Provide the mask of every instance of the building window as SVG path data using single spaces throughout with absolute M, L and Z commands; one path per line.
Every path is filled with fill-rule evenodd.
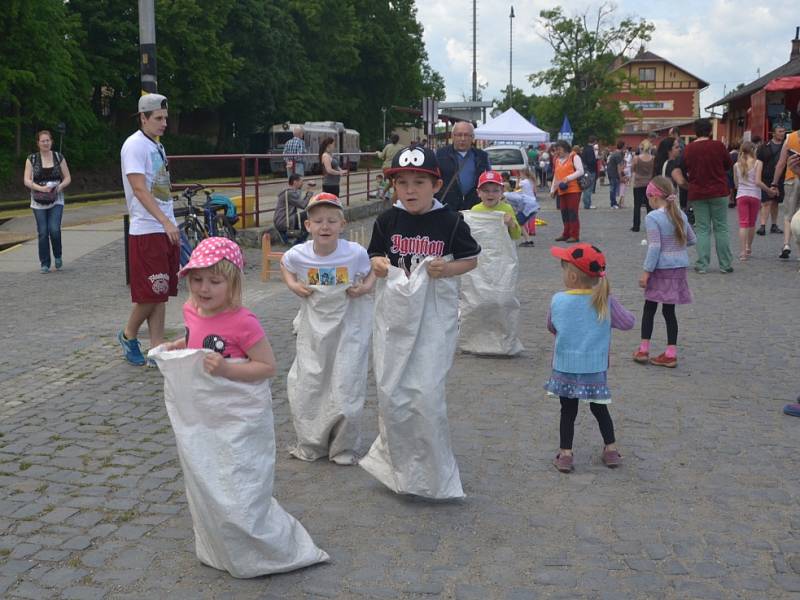
M 656 68 L 639 68 L 639 81 L 655 81 L 656 77 Z

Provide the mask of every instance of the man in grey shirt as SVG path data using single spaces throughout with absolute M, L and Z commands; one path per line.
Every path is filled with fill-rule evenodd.
M 308 233 L 304 225 L 306 217 L 305 209 L 311 196 L 312 192 L 307 190 L 303 196 L 302 189 L 304 185 L 303 178 L 297 174 L 291 174 L 288 180 L 288 187 L 279 193 L 273 217 L 273 224 L 285 239 L 288 230 L 300 231 L 300 235 L 296 239 L 297 243 L 307 240 Z M 308 187 L 314 186 L 314 182 L 308 182 Z

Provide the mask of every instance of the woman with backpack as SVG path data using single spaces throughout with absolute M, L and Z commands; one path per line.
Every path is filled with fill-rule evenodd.
M 26 160 L 24 174 L 24 185 L 31 190 L 31 206 L 36 221 L 38 237 L 38 249 L 41 274 L 49 273 L 51 265 L 50 245 L 55 259 L 55 268 L 60 271 L 62 264 L 61 223 L 64 205 L 64 196 L 63 191 L 71 182 L 71 176 L 65 159 L 61 154 L 52 150 L 53 139 L 50 131 L 42 130 L 36 136 L 38 152 L 32 153 Z

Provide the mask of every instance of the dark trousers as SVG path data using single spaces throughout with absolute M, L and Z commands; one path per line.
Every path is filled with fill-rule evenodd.
M 610 206 L 613 207 L 618 205 L 618 199 L 620 184 L 620 180 L 609 177 L 609 190 Z
M 340 193 L 340 184 L 334 185 L 322 184 L 322 191 L 324 192 L 333 194 L 339 197 Z
M 572 449 L 574 433 L 574 425 L 578 412 L 579 400 L 576 398 L 569 398 L 561 396 L 560 399 L 561 405 L 560 428 L 560 449 Z M 613 424 L 607 405 L 590 402 L 590 409 L 597 421 L 605 444 L 607 445 L 615 443 L 615 438 Z
M 53 256 L 60 260 L 62 256 L 61 224 L 64 205 L 60 204 L 55 204 L 51 208 L 45 209 L 32 209 L 36 222 L 38 237 L 38 252 L 41 266 L 50 268 L 51 264 L 50 246 L 52 245 Z
M 581 194 L 579 192 L 575 193 L 562 194 L 558 196 L 558 201 L 563 223 L 563 228 L 562 237 L 579 239 L 580 235 L 579 213 L 579 209 Z
M 646 209 L 647 214 L 652 210 L 646 196 L 646 186 L 633 188 L 634 205 L 633 220 L 633 227 L 636 231 L 640 229 L 641 221 L 641 208 L 643 205 Z
M 662 314 L 666 322 L 667 334 L 667 341 L 668 345 L 677 345 L 678 325 L 674 304 L 662 304 Z M 643 311 L 641 326 L 641 338 L 650 341 L 654 325 L 654 317 L 658 306 L 657 302 L 646 300 Z

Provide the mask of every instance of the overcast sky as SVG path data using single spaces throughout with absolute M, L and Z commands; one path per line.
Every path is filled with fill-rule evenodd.
M 758 77 L 758 69 L 764 74 L 788 61 L 796 26 L 800 26 L 800 0 L 772 0 L 768 3 L 751 0 L 680 0 L 643 2 L 617 0 L 616 21 L 626 16 L 638 16 L 654 23 L 656 30 L 646 48 L 711 84 L 700 96 L 702 109 L 717 100 L 739 83 L 748 83 Z M 553 0 L 477 0 L 477 72 L 479 81 L 489 83 L 483 99 L 497 99 L 508 84 L 509 70 L 509 7 L 514 6 L 513 33 L 513 85 L 527 93 L 546 93 L 542 88 L 534 91 L 526 76 L 549 66 L 552 55 L 550 47 L 537 35 L 539 10 L 561 4 Z M 431 65 L 445 78 L 448 101 L 459 101 L 471 97 L 472 57 L 472 0 L 419 0 L 417 4 L 419 20 L 424 27 L 424 38 Z M 596 10 L 599 1 L 572 0 L 563 3 L 567 14 Z

